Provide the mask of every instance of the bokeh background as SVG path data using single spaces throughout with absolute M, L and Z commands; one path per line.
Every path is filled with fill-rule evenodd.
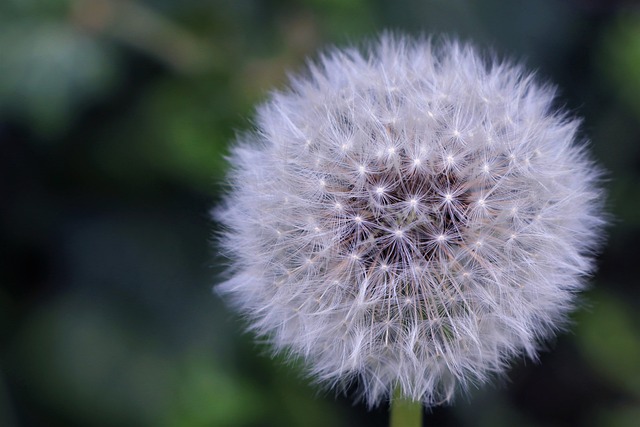
M 612 215 L 608 242 L 598 260 L 599 269 L 570 330 L 551 342 L 538 363 L 516 359 L 506 378 L 459 397 L 453 406 L 431 409 L 426 419 L 431 426 L 640 426 L 640 43 L 640 9 L 635 2 L 560 0 L 429 0 L 1 0 L 0 5 L 0 426 L 185 426 L 385 426 L 387 408 L 370 411 L 346 397 L 318 391 L 302 376 L 302 369 L 270 358 L 267 349 L 242 332 L 243 324 L 211 290 L 222 268 L 211 240 L 216 226 L 207 215 L 224 190 L 225 152 L 235 133 L 251 127 L 252 107 L 286 82 L 287 71 L 302 70 L 305 57 L 328 45 L 356 42 L 383 29 L 456 35 L 521 61 L 560 87 L 558 103 L 584 118 L 583 135 L 590 139 L 593 155 L 607 171 L 608 208 Z

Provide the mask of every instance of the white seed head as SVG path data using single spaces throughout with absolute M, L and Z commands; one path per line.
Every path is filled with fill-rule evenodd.
M 367 404 L 377 405 L 397 386 L 406 397 L 431 405 L 449 401 L 457 388 L 480 382 L 504 370 L 511 357 L 521 354 L 534 358 L 540 342 L 560 328 L 593 266 L 592 257 L 603 227 L 599 173 L 576 140 L 578 121 L 551 109 L 554 92 L 511 64 L 484 61 L 471 47 L 451 41 L 442 43 L 384 35 L 364 53 L 355 49 L 329 51 L 301 77 L 293 78 L 290 89 L 276 93 L 257 110 L 258 131 L 240 137 L 231 152 L 231 190 L 215 217 L 225 226 L 220 242 L 232 262 L 229 279 L 218 287 L 249 320 L 251 330 L 271 341 L 275 349 L 306 360 L 311 376 L 324 384 L 343 387 L 356 381 Z

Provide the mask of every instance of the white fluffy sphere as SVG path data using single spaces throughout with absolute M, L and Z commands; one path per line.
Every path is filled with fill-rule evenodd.
M 357 380 L 363 397 L 371 406 L 381 402 L 398 386 L 406 397 L 430 405 L 450 400 L 456 387 L 486 380 L 490 374 L 502 371 L 510 358 L 521 353 L 534 358 L 539 343 L 561 326 L 592 265 L 591 255 L 602 229 L 598 172 L 576 141 L 577 121 L 552 108 L 553 88 L 536 84 L 530 75 L 507 63 L 483 60 L 471 47 L 450 41 L 435 45 L 428 39 L 415 40 L 384 35 L 365 52 L 356 49 L 332 50 L 309 68 L 307 74 L 293 78 L 289 89 L 275 94 L 257 110 L 257 131 L 240 136 L 231 153 L 230 191 L 215 217 L 225 226 L 221 242 L 231 262 L 228 280 L 218 287 L 249 320 L 251 329 L 271 342 L 276 350 L 304 359 L 313 377 L 326 384 L 344 386 Z

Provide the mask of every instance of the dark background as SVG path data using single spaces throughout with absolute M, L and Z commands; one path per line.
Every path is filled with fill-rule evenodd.
M 211 291 L 221 269 L 210 241 L 216 226 L 207 215 L 224 188 L 225 152 L 235 132 L 250 128 L 253 106 L 286 82 L 286 70 L 302 70 L 305 57 L 328 45 L 361 41 L 384 29 L 455 35 L 520 61 L 560 87 L 558 103 L 584 119 L 583 136 L 590 139 L 593 155 L 607 171 L 608 210 L 613 214 L 607 244 L 598 260 L 599 269 L 570 330 L 549 343 L 539 362 L 516 360 L 505 378 L 459 397 L 453 406 L 432 409 L 425 419 L 430 426 L 640 426 L 640 179 L 640 8 L 632 2 L 599 1 L 327 0 L 1 0 L 0 15 L 0 426 L 382 426 L 387 424 L 387 408 L 369 411 L 349 398 L 318 391 L 295 367 L 269 357 L 267 349 L 242 332 L 243 324 Z

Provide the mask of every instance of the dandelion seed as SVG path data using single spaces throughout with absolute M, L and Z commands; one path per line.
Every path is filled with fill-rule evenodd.
M 469 46 L 453 42 L 438 43 L 384 35 L 365 52 L 333 50 L 327 54 L 303 77 L 293 77 L 291 90 L 278 93 L 258 109 L 256 132 L 239 138 L 231 153 L 231 190 L 215 217 L 226 227 L 220 241 L 231 262 L 230 278 L 216 288 L 248 318 L 250 329 L 271 342 L 275 350 L 305 359 L 310 375 L 318 381 L 344 389 L 357 381 L 361 396 L 371 407 L 390 398 L 393 390 L 399 390 L 403 397 L 430 405 L 450 401 L 456 389 L 483 382 L 494 373 L 503 372 L 512 357 L 523 354 L 534 358 L 541 341 L 553 335 L 562 324 L 593 265 L 592 259 L 603 225 L 598 171 L 576 140 L 578 121 L 552 109 L 554 93 L 547 85 L 540 85 L 516 65 L 485 61 Z

